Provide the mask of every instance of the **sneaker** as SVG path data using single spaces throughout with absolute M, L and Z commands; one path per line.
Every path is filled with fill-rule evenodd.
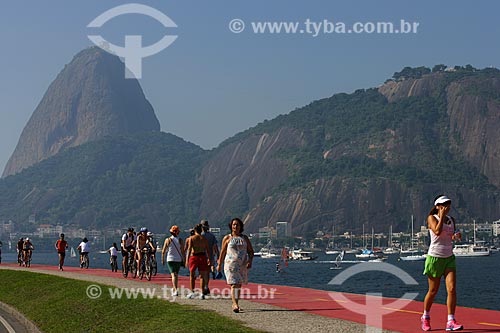
M 423 331 L 430 331 L 431 329 L 430 321 L 430 317 L 424 318 L 426 317 L 421 317 L 422 326 L 421 327 Z
M 172 292 L 172 296 L 178 296 L 178 291 L 176 290 Z
M 205 299 L 205 295 L 204 294 L 200 294 L 202 295 L 199 295 L 199 299 L 204 300 Z
M 458 324 L 455 319 L 448 321 L 446 325 L 446 331 L 456 331 L 461 330 L 463 329 L 463 325 Z
M 195 293 L 194 292 L 190 292 L 187 296 L 188 299 L 194 299 L 195 297 Z
M 205 290 L 204 288 L 203 295 L 210 295 L 210 290 L 211 289 L 207 288 Z

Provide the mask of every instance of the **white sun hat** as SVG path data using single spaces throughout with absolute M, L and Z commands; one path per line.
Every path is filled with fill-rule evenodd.
M 446 203 L 447 202 L 451 202 L 451 198 L 450 200 L 447 196 L 442 195 L 444 196 L 441 196 L 435 200 L 434 205 L 436 206 L 440 204 Z

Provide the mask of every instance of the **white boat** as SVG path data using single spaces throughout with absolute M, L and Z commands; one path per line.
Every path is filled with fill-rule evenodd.
M 397 249 L 393 247 L 392 230 L 392 224 L 390 227 L 389 235 L 389 239 L 388 243 L 389 247 L 385 248 L 382 252 L 382 253 L 387 255 L 394 254 L 395 254 L 399 253 L 398 249 Z
M 317 256 L 314 256 L 314 252 L 310 251 L 304 251 L 300 249 L 296 250 L 294 250 L 290 251 L 290 255 L 292 260 L 296 260 L 303 261 L 313 260 L 317 258 Z
M 325 254 L 330 255 L 340 254 L 341 252 L 341 250 L 336 248 L 335 245 L 335 236 L 334 225 L 332 228 L 332 237 L 327 246 L 326 251 L 325 249 Z
M 453 249 L 453 254 L 457 257 L 470 257 L 489 256 L 490 252 L 489 248 L 485 246 L 481 246 L 473 244 L 463 244 L 459 245 L 455 245 Z
M 490 249 L 484 245 L 483 241 L 476 241 L 476 233 L 475 220 L 473 220 L 474 224 L 473 223 L 474 235 L 474 244 L 467 244 L 455 245 L 453 249 L 453 254 L 457 257 L 471 257 L 490 256 Z
M 414 228 L 413 215 L 411 215 L 411 239 L 410 248 L 405 250 L 403 248 L 400 252 L 400 254 L 410 254 L 405 256 L 401 256 L 397 259 L 399 260 L 406 261 L 422 261 L 426 259 L 426 254 L 418 253 L 421 252 L 417 249 L 413 248 L 414 240 Z
M 383 254 L 386 254 L 387 255 L 400 253 L 400 251 L 398 249 L 390 247 L 383 249 Z
M 378 255 L 374 253 L 374 251 L 366 248 L 366 241 L 365 243 L 365 247 L 360 254 L 355 254 L 356 258 L 365 259 L 373 258 L 377 258 L 379 257 Z M 373 249 L 374 243 L 374 230 L 372 227 L 372 237 L 371 248 Z M 364 224 L 363 226 L 363 236 L 364 234 Z
M 379 257 L 375 259 L 371 259 L 367 261 L 370 263 L 376 263 L 385 262 L 387 259 L 387 257 Z
M 378 255 L 377 255 L 372 251 L 368 249 L 363 249 L 361 253 L 359 254 L 355 254 L 356 258 L 364 259 L 373 258 L 378 258 Z
M 278 257 L 278 255 L 274 253 L 268 252 L 263 252 L 261 251 L 260 257 L 264 259 L 267 259 L 274 258 Z
M 267 245 L 260 249 L 260 251 L 256 253 L 260 254 L 260 257 L 264 259 L 275 258 L 279 256 L 278 252 L 280 252 L 278 250 L 273 247 L 271 239 L 269 239 Z M 255 252 L 254 255 L 255 257 Z
M 350 240 L 350 247 L 348 248 L 344 248 L 343 251 L 347 254 L 357 254 L 361 253 L 361 250 L 353 248 L 353 236 L 352 231 L 349 236 Z
M 406 261 L 423 261 L 425 260 L 427 255 L 425 254 L 412 254 L 414 255 L 402 256 L 397 260 Z
M 413 254 L 417 252 L 419 252 L 419 250 L 415 248 L 408 248 L 406 249 L 402 249 L 398 252 L 401 254 Z

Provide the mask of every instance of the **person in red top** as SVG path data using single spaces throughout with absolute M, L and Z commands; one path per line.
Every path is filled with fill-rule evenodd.
M 65 254 L 66 249 L 68 248 L 68 244 L 64 238 L 65 236 L 62 232 L 60 235 L 60 239 L 56 241 L 55 246 L 56 249 L 58 253 L 59 259 L 59 268 L 62 272 L 63 269 Z

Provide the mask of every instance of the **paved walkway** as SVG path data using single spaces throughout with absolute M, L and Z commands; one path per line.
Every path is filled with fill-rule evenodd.
M 39 265 L 34 265 L 29 269 L 33 271 L 104 284 L 121 288 L 149 288 L 155 292 L 154 296 L 184 304 L 190 304 L 218 312 L 222 315 L 240 320 L 250 327 L 269 332 L 341 332 L 345 333 L 356 332 L 381 331 L 373 328 L 367 329 L 366 323 L 384 329 L 384 332 L 419 332 L 422 302 L 410 301 L 404 307 L 394 303 L 400 300 L 370 296 L 338 293 L 311 289 L 282 286 L 257 284 L 248 284 L 243 291 L 244 299 L 240 304 L 244 311 L 238 314 L 232 313 L 228 286 L 222 280 L 210 281 L 211 291 L 213 296 L 204 300 L 196 299 L 186 299 L 187 289 L 183 290 L 180 297 L 173 299 L 167 286 L 171 286 L 170 276 L 161 273 L 150 281 L 123 278 L 120 273 L 113 273 L 109 270 L 99 269 L 84 270 L 73 267 L 66 267 L 62 273 L 56 267 Z M 457 317 L 466 328 L 465 332 L 500 332 L 500 311 L 485 310 L 459 307 L 457 311 Z M 432 308 L 433 331 L 444 330 L 446 315 L 446 306 L 436 303 Z M 0 269 L 25 269 L 13 264 L 1 264 Z M 189 283 L 187 277 L 180 277 L 179 284 L 186 289 Z M 104 290 L 101 297 L 109 297 L 109 291 Z M 368 317 L 354 312 L 368 313 Z

